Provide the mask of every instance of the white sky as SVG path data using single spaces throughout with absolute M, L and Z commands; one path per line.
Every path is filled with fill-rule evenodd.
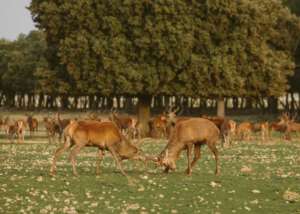
M 0 38 L 3 38 L 11 40 L 15 40 L 20 33 L 24 33 L 26 34 L 30 32 L 31 30 L 35 29 L 34 24 L 32 20 L 29 10 L 25 8 L 30 4 L 31 0 L 0 0 Z

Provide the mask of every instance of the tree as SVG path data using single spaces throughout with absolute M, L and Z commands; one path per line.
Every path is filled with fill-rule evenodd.
M 37 77 L 36 72 L 41 68 L 47 68 L 47 63 L 44 56 L 45 53 L 46 43 L 45 44 L 43 33 L 36 31 L 31 31 L 28 35 L 20 34 L 16 41 L 8 41 L 2 40 L 0 43 L 1 48 L 0 55 L 0 78 L 1 90 L 5 95 L 7 99 L 7 103 L 9 106 L 13 106 L 14 99 L 16 94 L 19 94 L 23 98 L 25 94 L 29 95 L 29 100 L 33 101 L 33 95 L 37 92 L 39 80 Z M 40 85 L 40 88 L 45 87 Z
M 66 90 L 61 92 L 75 93 L 99 93 L 109 96 L 117 94 L 135 96 L 139 97 L 139 120 L 145 125 L 149 116 L 149 105 L 152 95 L 181 95 L 195 97 L 216 97 L 220 100 L 228 96 L 279 96 L 286 90 L 286 79 L 293 71 L 293 60 L 291 52 L 294 48 L 294 41 L 298 39 L 299 25 L 299 20 L 286 9 L 279 0 L 244 0 L 240 1 L 222 0 L 207 0 L 203 1 L 189 0 L 159 0 L 155 1 L 145 0 L 105 0 L 101 1 L 91 0 L 80 0 L 76 1 L 58 0 L 49 1 L 43 0 L 33 0 L 30 7 L 34 20 L 39 28 L 45 31 L 48 45 L 48 59 L 51 69 L 55 70 L 64 81 Z

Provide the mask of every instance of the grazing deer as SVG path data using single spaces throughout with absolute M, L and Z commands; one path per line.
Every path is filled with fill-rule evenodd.
M 165 167 L 165 172 L 176 169 L 176 161 L 179 157 L 182 150 L 187 150 L 188 163 L 188 167 L 186 171 L 187 175 L 191 175 L 193 166 L 195 165 L 198 159 L 200 159 L 201 146 L 206 144 L 213 153 L 215 157 L 216 164 L 215 173 L 219 175 L 218 152 L 216 146 L 217 140 L 218 142 L 220 132 L 218 128 L 215 124 L 208 120 L 203 118 L 192 118 L 194 119 L 189 119 L 178 122 L 176 124 L 171 135 L 168 143 L 164 149 L 157 158 L 157 162 L 161 165 Z M 192 151 L 194 145 L 194 158 L 192 162 Z
M 11 143 L 13 143 L 13 139 L 17 137 L 18 139 L 18 143 L 24 143 L 24 138 L 26 125 L 24 121 L 22 120 L 18 120 L 17 121 L 10 123 L 8 122 L 7 126 L 6 124 L 6 133 Z
M 51 175 L 54 175 L 56 171 L 56 161 L 61 154 L 69 148 L 74 147 L 70 154 L 70 160 L 72 164 L 73 170 L 73 175 L 78 175 L 76 168 L 76 156 L 83 147 L 98 147 L 98 154 L 99 158 L 97 164 L 96 172 L 99 174 L 99 167 L 104 155 L 104 151 L 107 150 L 110 152 L 122 174 L 127 177 L 127 175 L 124 171 L 121 165 L 120 160 L 129 159 L 142 160 L 146 160 L 140 153 L 139 149 L 128 141 L 121 133 L 118 128 L 114 123 L 110 122 L 84 121 L 71 121 L 71 123 L 65 128 L 64 133 L 64 144 L 56 150 L 54 156 L 52 164 L 50 171 Z
M 37 133 L 38 129 L 38 120 L 31 115 L 27 115 L 27 123 L 29 128 L 30 136 L 32 136 L 32 134 L 36 131 Z
M 290 134 L 293 132 L 297 133 L 300 132 L 300 123 L 294 122 L 296 117 L 297 116 L 295 116 L 291 118 L 289 114 L 285 113 L 280 117 L 280 121 L 276 124 L 277 126 L 278 127 L 274 126 L 274 123 L 272 127 L 274 129 L 275 127 L 278 129 L 276 130 L 282 131 L 286 134 L 284 136 L 286 140 L 291 140 L 291 138 Z M 279 127 L 281 128 L 278 128 Z
M 237 136 L 238 136 L 240 140 L 250 140 L 251 136 L 252 128 L 252 124 L 249 122 L 244 122 L 240 123 L 237 127 Z
M 259 123 L 256 123 L 252 124 L 252 132 L 260 132 L 261 134 L 261 142 L 263 143 L 269 140 L 269 135 L 270 137 L 269 130 L 269 123 L 267 122 L 263 122 Z

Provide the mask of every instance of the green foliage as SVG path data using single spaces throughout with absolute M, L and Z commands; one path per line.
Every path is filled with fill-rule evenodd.
M 39 28 L 45 31 L 48 46 L 47 57 L 50 67 L 54 72 L 44 72 L 56 79 L 58 93 L 85 94 L 93 94 L 100 93 L 104 95 L 120 94 L 138 96 L 164 94 L 212 97 L 213 96 L 280 96 L 287 88 L 287 77 L 292 74 L 294 67 L 293 54 L 297 46 L 299 31 L 299 20 L 286 9 L 279 0 L 244 0 L 240 1 L 222 0 L 205 0 L 201 1 L 191 0 L 158 0 L 154 1 L 146 0 L 106 0 L 102 1 L 90 0 L 69 1 L 65 0 L 33 0 L 30 9 Z
M 298 0 L 283 0 L 284 4 L 288 6 L 291 10 L 291 11 L 299 16 L 300 16 L 300 1 Z
M 46 45 L 43 34 L 38 31 L 33 31 L 26 35 L 21 34 L 14 42 L 2 40 L 0 42 L 1 49 L 0 54 L 0 66 L 1 88 L 2 92 L 7 94 L 14 93 L 18 93 L 22 94 L 27 93 L 36 93 L 38 88 L 38 79 L 35 73 L 38 69 L 47 67 L 47 63 L 44 56 Z

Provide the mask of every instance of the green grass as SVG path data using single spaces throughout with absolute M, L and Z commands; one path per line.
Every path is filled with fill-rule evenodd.
M 257 143 L 240 143 L 225 149 L 220 149 L 221 175 L 217 177 L 213 173 L 215 164 L 213 157 L 205 146 L 202 150 L 202 157 L 194 169 L 191 177 L 186 176 L 184 172 L 186 168 L 186 157 L 184 151 L 177 165 L 177 171 L 167 175 L 163 173 L 161 169 L 149 164 L 147 168 L 132 161 L 124 161 L 123 165 L 127 173 L 138 182 L 133 186 L 129 186 L 126 178 L 119 173 L 111 157 L 107 154 L 102 164 L 101 175 L 95 175 L 96 148 L 83 148 L 77 159 L 77 167 L 80 177 L 73 177 L 70 164 L 68 160 L 68 151 L 59 159 L 57 175 L 53 178 L 48 175 L 53 153 L 57 145 L 48 146 L 44 137 L 32 138 L 23 145 L 5 143 L 5 138 L 0 141 L 0 213 L 123 213 L 240 213 L 300 213 L 300 202 L 290 203 L 283 199 L 283 194 L 287 189 L 300 193 L 300 147 L 299 142 L 288 143 L 280 141 L 269 145 L 261 145 Z M 143 151 L 148 154 L 158 154 L 164 146 L 166 141 L 158 141 L 148 139 L 142 146 Z M 241 168 L 245 166 L 252 168 L 252 172 L 248 173 L 241 172 Z

